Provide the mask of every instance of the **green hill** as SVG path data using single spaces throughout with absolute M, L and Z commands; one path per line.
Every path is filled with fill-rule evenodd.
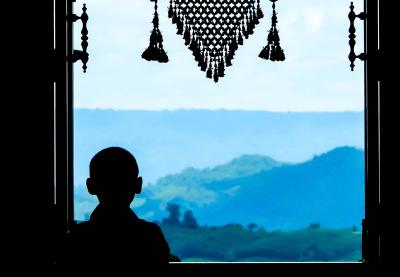
M 253 175 L 258 173 L 264 171 L 283 165 L 284 163 L 276 161 L 268 156 L 258 155 L 244 155 L 234 159 L 228 163 L 220 165 L 210 168 L 198 169 L 191 167 L 184 169 L 181 173 L 168 175 L 157 180 L 157 185 L 159 186 L 168 185 L 172 183 L 178 185 L 187 185 L 185 186 L 203 184 L 211 182 L 226 180 Z
M 184 170 L 181 174 L 170 175 L 160 179 L 155 185 L 147 187 L 145 194 L 138 197 L 146 200 L 144 204 L 136 209 L 142 216 L 153 210 L 154 214 L 149 220 L 159 220 L 167 214 L 162 208 L 169 202 L 176 203 L 184 209 L 192 210 L 201 225 L 205 224 L 219 226 L 233 222 L 237 222 L 246 225 L 253 222 L 270 230 L 294 230 L 303 228 L 314 222 L 319 222 L 324 227 L 344 229 L 353 226 L 361 227 L 361 221 L 364 216 L 364 151 L 351 147 L 339 147 L 328 152 L 317 156 L 303 163 L 293 164 L 288 164 L 277 162 L 266 156 L 254 155 L 243 156 L 228 163 L 214 168 Z

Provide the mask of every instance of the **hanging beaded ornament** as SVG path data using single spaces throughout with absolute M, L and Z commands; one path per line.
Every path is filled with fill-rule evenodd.
M 252 34 L 255 27 L 263 16 L 260 6 L 259 0 L 170 0 L 168 15 L 177 27 L 177 35 L 183 35 L 185 43 L 193 53 L 194 57 L 202 71 L 205 71 L 208 78 L 212 78 L 216 82 L 225 75 L 225 68 L 232 65 L 233 58 L 238 46 L 243 44 L 243 40 L 248 38 Z

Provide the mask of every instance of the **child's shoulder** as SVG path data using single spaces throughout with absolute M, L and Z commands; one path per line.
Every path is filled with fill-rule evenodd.
M 155 223 L 151 222 L 141 219 L 139 219 L 139 223 L 144 229 L 149 231 L 152 232 L 161 232 L 161 228 Z

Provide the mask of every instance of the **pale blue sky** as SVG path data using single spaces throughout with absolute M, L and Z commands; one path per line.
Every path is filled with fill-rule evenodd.
M 271 1 L 261 0 L 262 8 L 265 15 L 253 33 L 237 51 L 232 66 L 227 68 L 225 77 L 216 84 L 199 69 L 190 51 L 184 44 L 182 37 L 176 34 L 176 27 L 167 16 L 168 0 L 159 0 L 160 28 L 164 38 L 164 47 L 168 54 L 170 62 L 166 64 L 145 61 L 140 56 L 148 45 L 150 32 L 152 27 L 153 3 L 148 0 L 78 0 L 75 4 L 75 12 L 80 15 L 82 3 L 87 3 L 89 18 L 89 49 L 90 57 L 87 73 L 83 75 L 80 62 L 75 65 L 75 108 L 88 108 L 136 109 L 145 110 L 184 109 L 228 109 L 282 111 L 363 111 L 363 64 L 357 61 L 354 73 L 350 71 L 348 59 L 348 14 L 350 0 L 281 0 L 276 3 L 278 15 L 278 28 L 280 32 L 281 44 L 286 54 L 287 60 L 281 63 L 263 60 L 258 57 L 259 52 L 266 43 L 267 32 L 271 23 Z M 362 24 L 357 22 L 357 53 L 362 50 Z M 75 26 L 75 49 L 80 49 L 80 32 L 81 26 L 78 22 Z M 360 12 L 362 8 L 362 0 L 355 0 L 356 12 Z

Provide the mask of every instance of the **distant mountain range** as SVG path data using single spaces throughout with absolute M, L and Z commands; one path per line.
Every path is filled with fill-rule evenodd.
M 88 167 L 90 159 L 95 153 L 103 148 L 115 145 L 124 147 L 131 151 L 137 159 L 145 184 L 154 183 L 158 178 L 171 174 L 179 173 L 186 168 L 191 167 L 198 168 L 215 167 L 246 154 L 256 154 L 272 157 L 276 160 L 297 163 L 311 159 L 314 155 L 324 153 L 337 147 L 346 145 L 363 148 L 364 142 L 364 112 L 289 112 L 285 113 L 258 111 L 214 110 L 139 111 L 132 111 L 91 109 L 75 109 L 74 114 L 74 182 L 76 186 L 84 185 L 88 174 Z
M 313 223 L 320 223 L 323 227 L 342 228 L 350 228 L 354 225 L 360 228 L 360 224 L 364 214 L 364 151 L 353 147 L 338 147 L 326 153 L 314 157 L 306 162 L 298 163 L 283 163 L 262 155 L 244 155 L 229 162 L 215 167 L 202 169 L 188 168 L 177 174 L 168 175 L 145 187 L 143 194 L 138 196 L 134 201 L 133 208 L 140 216 L 150 220 L 159 220 L 168 215 L 164 209 L 167 203 L 171 202 L 181 205 L 181 213 L 190 208 L 201 225 L 224 225 L 230 223 L 237 223 L 244 224 L 255 223 L 269 230 L 290 230 L 304 228 Z M 76 191 L 76 208 L 82 211 L 95 205 L 93 199 L 86 196 L 83 189 L 79 187 Z

